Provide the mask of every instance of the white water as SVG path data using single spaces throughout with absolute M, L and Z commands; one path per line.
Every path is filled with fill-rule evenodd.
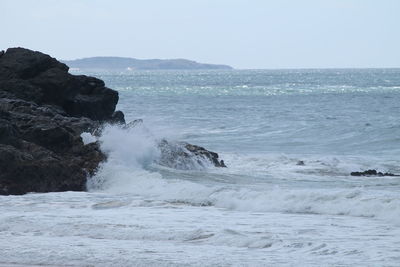
M 116 127 L 106 127 L 99 141 L 108 158 L 88 184 L 89 192 L 71 192 L 0 197 L 0 264 L 26 264 L 68 266 L 345 266 L 400 266 L 400 177 L 351 177 L 350 172 L 371 168 L 400 174 L 398 151 L 398 115 L 395 111 L 399 96 L 382 90 L 382 94 L 356 85 L 348 92 L 343 92 L 343 86 L 327 86 L 329 92 L 341 93 L 316 96 L 319 87 L 314 87 L 311 96 L 300 93 L 294 97 L 242 97 L 255 88 L 229 85 L 230 90 L 242 90 L 238 97 L 226 93 L 224 88 L 212 87 L 206 94 L 216 91 L 213 97 L 195 95 L 199 88 L 189 88 L 185 92 L 194 96 L 178 97 L 181 93 L 163 99 L 164 89 L 151 86 L 143 97 L 143 88 L 137 91 L 140 96 L 121 90 L 121 107 L 129 119 L 138 118 L 136 114 L 143 115 L 144 123 L 127 130 Z M 189 170 L 177 170 L 156 164 L 161 157 L 157 143 L 163 138 L 170 140 L 186 140 L 218 152 L 229 168 L 217 168 L 188 162 Z M 138 73 L 151 79 L 163 74 L 174 81 L 173 74 Z M 86 133 L 81 136 L 85 143 L 93 142 L 96 138 Z M 111 76 L 124 85 L 123 77 Z M 287 93 L 287 85 L 276 85 Z M 304 161 L 305 166 L 297 165 L 298 161 Z M 285 74 L 282 80 L 291 78 Z M 359 96 L 355 91 L 363 91 Z
M 109 266 L 148 265 L 220 265 L 274 265 L 291 266 L 295 262 L 303 266 L 320 266 L 321 260 L 325 265 L 346 266 L 368 263 L 372 266 L 396 266 L 400 254 L 400 198 L 397 192 L 384 192 L 357 185 L 359 178 L 341 187 L 332 185 L 340 182 L 340 172 L 335 182 L 329 177 L 319 183 L 328 185 L 310 188 L 308 179 L 316 176 L 300 174 L 311 170 L 334 171 L 333 166 L 345 169 L 337 158 L 312 161 L 306 161 L 310 166 L 297 166 L 294 159 L 280 155 L 265 158 L 233 155 L 224 155 L 225 159 L 235 167 L 224 169 L 213 168 L 194 171 L 179 171 L 159 166 L 155 162 L 159 156 L 155 138 L 144 126 L 124 131 L 117 127 L 108 127 L 100 138 L 102 149 L 108 153 L 108 160 L 89 183 L 90 192 L 37 194 L 0 198 L 2 211 L 0 232 L 3 240 L 0 245 L 0 263 Z M 379 183 L 399 183 L 398 179 L 387 180 L 368 178 L 374 187 Z M 271 180 L 261 175 L 265 168 L 274 169 Z M 294 188 L 288 180 L 297 179 L 299 183 Z M 249 180 L 241 171 L 252 170 Z

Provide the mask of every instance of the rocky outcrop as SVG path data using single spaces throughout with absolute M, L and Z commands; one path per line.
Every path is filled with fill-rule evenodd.
M 219 155 L 215 152 L 209 151 L 206 149 L 202 147 L 196 145 L 188 144 L 190 143 L 185 143 L 184 145 L 185 149 L 191 153 L 193 155 L 207 159 L 216 167 L 226 167 L 226 166 L 223 160 L 219 160 Z
M 100 151 L 98 143 L 84 145 L 80 136 L 82 132 L 96 129 L 102 122 L 124 122 L 123 113 L 114 111 L 118 100 L 118 93 L 104 86 L 104 81 L 91 77 L 70 75 L 66 65 L 47 55 L 22 48 L 11 48 L 4 53 L 0 53 L 0 194 L 23 194 L 29 192 L 44 192 L 74 190 L 85 190 L 86 178 L 94 173 L 99 163 L 105 159 L 105 155 Z
M 105 87 L 104 82 L 96 78 L 83 75 L 71 75 L 68 71 L 68 66 L 47 55 L 22 48 L 10 48 L 0 58 L 0 91 L 8 92 L 20 99 L 33 102 L 40 105 L 52 105 L 62 109 L 66 115 L 76 117 L 86 117 L 97 121 L 114 120 L 123 121 L 123 117 L 120 112 L 113 116 L 118 99 L 118 92 Z
M 351 172 L 351 176 L 380 176 L 378 177 L 387 176 L 400 176 L 390 173 L 386 172 L 386 173 L 379 172 L 373 169 L 369 169 L 371 170 L 368 170 L 360 172 Z
M 6 52 L 0 51 L 0 194 L 5 195 L 33 192 L 81 191 L 86 189 L 87 178 L 95 173 L 97 168 L 102 161 L 106 160 L 106 156 L 101 150 L 98 142 L 84 144 L 80 134 L 84 132 L 92 132 L 96 135 L 100 134 L 103 123 L 116 123 L 127 129 L 141 123 L 141 119 L 125 125 L 124 114 L 120 111 L 114 111 L 118 100 L 118 92 L 104 86 L 104 82 L 96 78 L 82 75 L 71 75 L 66 65 L 45 54 L 22 48 L 10 48 Z M 194 159 L 202 164 L 205 160 L 217 167 L 225 167 L 224 162 L 218 160 L 218 154 L 207 150 L 201 147 L 184 143 L 177 150 L 166 141 L 162 141 L 160 145 L 162 158 L 177 162 Z M 179 167 L 180 165 L 171 163 L 171 167 Z
M 158 163 L 161 165 L 177 169 L 189 170 L 207 167 L 208 166 L 222 167 L 226 167 L 226 166 L 223 160 L 219 160 L 219 156 L 217 153 L 209 151 L 202 147 L 194 145 L 184 142 L 173 142 L 165 140 L 161 140 L 159 146 L 161 154 Z
M 164 166 L 177 169 L 190 170 L 201 168 L 204 168 L 208 166 L 221 167 L 227 167 L 224 162 L 225 161 L 219 159 L 219 155 L 215 152 L 210 151 L 202 147 L 184 142 L 170 141 L 165 140 L 167 139 L 163 139 L 158 142 L 158 147 L 160 151 L 160 157 L 157 163 Z M 121 127 L 127 130 L 137 127 L 143 126 L 143 119 L 137 119 L 126 124 Z

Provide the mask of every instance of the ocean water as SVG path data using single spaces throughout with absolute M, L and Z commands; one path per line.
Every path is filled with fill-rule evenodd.
M 120 94 L 118 109 L 124 111 L 127 121 L 143 118 L 143 123 L 129 130 L 108 125 L 99 139 L 109 157 L 88 184 L 89 192 L 70 192 L 0 197 L 0 265 L 22 264 L 70 266 L 400 266 L 400 177 L 352 177 L 349 172 L 370 169 L 400 174 L 400 69 L 331 70 L 242 70 L 220 71 L 145 71 L 113 73 L 86 73 L 103 79 L 108 87 L 118 90 Z M 174 169 L 157 164 L 160 154 L 157 144 L 162 139 L 191 142 L 218 153 L 229 168 L 218 168 L 194 164 L 185 169 Z M 90 142 L 95 138 L 86 133 L 83 140 Z

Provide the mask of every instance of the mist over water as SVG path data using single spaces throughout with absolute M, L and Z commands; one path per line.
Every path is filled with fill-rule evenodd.
M 67 246 L 80 246 L 73 250 L 62 250 L 62 258 L 72 264 L 78 264 L 90 252 L 89 264 L 102 265 L 112 264 L 189 265 L 276 265 L 293 266 L 350 265 L 395 266 L 400 262 L 400 177 L 351 177 L 349 172 L 370 169 L 400 174 L 399 142 L 400 130 L 400 69 L 366 69 L 359 70 L 146 71 L 115 73 L 89 73 L 105 80 L 107 86 L 120 92 L 119 110 L 124 111 L 127 121 L 143 119 L 144 123 L 127 130 L 117 126 L 107 126 L 98 140 L 109 158 L 88 182 L 89 193 L 71 193 L 34 194 L 10 198 L 1 197 L 3 209 L 10 214 L 9 218 L 22 233 L 35 233 L 36 237 L 16 234 L 17 230 L 4 227 L 0 230 L 10 232 L 10 245 L 1 245 L 0 257 L 14 257 L 9 248 L 29 249 L 28 243 L 19 241 L 22 237 L 36 244 L 38 248 L 31 248 L 34 263 L 61 264 L 51 253 Z M 229 168 L 191 165 L 189 170 L 161 166 L 158 142 L 164 138 L 170 141 L 187 141 L 219 153 Z M 43 241 L 52 236 L 53 247 L 47 247 Z M 24 212 L 25 216 L 18 218 L 12 216 L 13 212 Z M 86 133 L 83 138 L 89 143 L 95 139 Z M 16 211 L 6 206 L 13 205 Z

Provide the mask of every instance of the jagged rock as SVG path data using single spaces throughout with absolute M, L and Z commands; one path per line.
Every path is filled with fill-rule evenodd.
M 226 166 L 223 160 L 219 161 L 219 156 L 216 152 L 208 151 L 208 150 L 204 148 L 199 146 L 186 143 L 185 146 L 186 149 L 194 155 L 206 158 L 212 162 L 215 167 L 226 167 Z
M 187 170 L 194 169 L 206 167 L 206 165 L 212 165 L 216 167 L 227 167 L 223 160 L 219 160 L 219 155 L 202 147 L 194 145 L 184 142 L 168 141 L 163 139 L 157 143 L 160 150 L 160 157 L 158 161 L 159 164 L 165 166 L 177 169 L 183 169 Z M 137 127 L 143 126 L 143 119 L 137 119 L 122 126 L 122 128 L 128 130 Z
M 81 137 L 82 132 L 89 132 L 99 135 L 102 128 L 104 122 L 120 124 L 127 129 L 142 124 L 141 119 L 125 125 L 124 114 L 120 111 L 114 111 L 118 100 L 118 93 L 104 86 L 104 82 L 96 78 L 82 75 L 76 76 L 69 73 L 66 65 L 47 55 L 22 48 L 10 48 L 4 53 L 0 53 L 0 194 L 6 195 L 33 192 L 80 191 L 85 190 L 87 178 L 94 174 L 100 162 L 106 160 L 106 155 L 100 151 L 99 142 L 84 144 Z M 223 161 L 218 159 L 218 154 L 207 150 L 202 147 L 180 142 L 179 145 L 173 146 L 166 141 L 162 141 L 160 147 L 163 155 L 161 162 L 168 166 L 178 168 L 188 162 L 203 164 L 207 162 L 218 167 L 226 167 Z
M 83 75 L 73 75 L 68 72 L 68 66 L 45 54 L 22 48 L 9 48 L 6 52 L 0 59 L 0 90 L 6 91 L 21 99 L 34 102 L 41 105 L 45 104 L 56 105 L 63 109 L 68 115 L 76 117 L 87 117 L 93 120 L 119 120 L 123 123 L 123 117 L 119 112 L 117 116 L 113 116 L 118 99 L 118 92 L 104 86 L 104 82 L 96 78 Z
M 212 165 L 216 167 L 226 167 L 226 166 L 223 160 L 218 160 L 219 156 L 216 152 L 209 151 L 202 147 L 194 145 L 184 142 L 169 142 L 164 139 L 159 143 L 159 147 L 161 152 L 160 158 L 158 162 L 161 165 L 177 169 L 189 170 L 192 169 L 207 167 L 207 165 Z
M 46 149 L 33 143 L 22 141 L 18 147 L 0 144 L 0 194 L 23 194 L 29 192 L 45 192 L 68 191 L 80 191 L 85 190 L 86 180 L 87 176 L 93 173 L 99 162 L 104 161 L 104 155 L 99 151 L 97 147 L 88 148 L 80 147 L 82 156 L 77 153 L 65 154 L 61 155 Z
M 97 142 L 84 145 L 80 136 L 82 132 L 95 130 L 104 122 L 108 121 L 117 122 L 123 122 L 123 112 L 115 112 L 115 107 L 118 100 L 118 93 L 104 86 L 104 82 L 96 78 L 84 76 L 75 76 L 68 73 L 68 67 L 47 55 L 22 48 L 12 48 L 0 56 L 0 194 L 23 194 L 29 192 L 47 192 L 73 190 L 85 190 L 86 181 L 89 176 L 94 174 L 100 162 L 105 161 L 105 156 L 100 150 Z
M 400 176 L 390 173 L 386 172 L 386 173 L 379 172 L 373 169 L 372 169 L 361 172 L 351 172 L 351 176 L 381 176 L 379 177 L 386 176 Z
M 125 124 L 125 122 L 124 113 L 121 111 L 117 111 L 115 112 L 114 112 L 109 121 L 110 123 L 114 123 Z

